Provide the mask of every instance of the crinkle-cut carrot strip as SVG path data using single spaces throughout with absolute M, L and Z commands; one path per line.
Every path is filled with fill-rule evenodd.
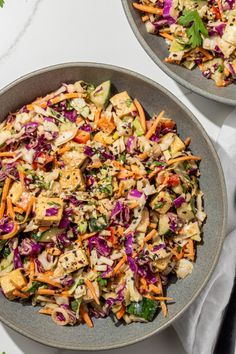
M 167 165 L 172 165 L 170 164 L 178 163 L 190 160 L 197 160 L 195 161 L 201 160 L 201 157 L 192 155 L 185 155 L 187 156 L 176 157 L 178 158 L 171 159 L 167 161 Z
M 162 15 L 163 11 L 161 8 L 159 8 L 152 6 L 142 5 L 144 4 L 133 3 L 133 7 L 141 11 L 149 13 L 158 15 Z
M 153 134 L 155 134 L 156 129 L 158 126 L 164 114 L 164 111 L 162 111 L 156 118 L 149 130 L 147 132 L 145 136 L 148 140 L 149 139 L 151 138 Z

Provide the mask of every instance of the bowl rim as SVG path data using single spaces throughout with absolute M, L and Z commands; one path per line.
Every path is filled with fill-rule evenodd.
M 193 302 L 206 285 L 215 268 L 219 258 L 223 244 L 226 232 L 227 218 L 227 212 L 228 208 L 227 203 L 227 193 L 224 175 L 220 160 L 213 144 L 202 125 L 189 109 L 177 98 L 165 88 L 159 84 L 143 75 L 134 71 L 117 66 L 102 63 L 90 62 L 66 62 L 60 64 L 52 65 L 33 71 L 18 78 L 0 90 L 0 96 L 22 82 L 30 78 L 34 78 L 38 75 L 50 72 L 55 70 L 76 67 L 83 67 L 107 69 L 113 71 L 120 72 L 145 82 L 151 85 L 169 97 L 169 99 L 175 102 L 175 104 L 181 107 L 200 130 L 213 157 L 218 171 L 222 195 L 223 211 L 223 217 L 220 238 L 216 252 L 216 255 L 209 271 L 201 285 L 193 294 L 192 296 L 179 312 L 160 327 L 141 337 L 123 343 L 97 347 L 92 348 L 84 346 L 79 348 L 74 346 L 63 345 L 59 345 L 51 339 L 46 341 L 37 337 L 36 335 L 29 333 L 23 329 L 19 328 L 0 315 L 0 319 L 5 325 L 28 338 L 29 338 L 41 344 L 47 345 L 47 346 L 60 349 L 94 351 L 106 350 L 120 348 L 140 342 L 165 329 L 173 323 Z
M 143 37 L 138 30 L 133 18 L 132 14 L 128 5 L 129 0 L 121 0 L 126 17 L 131 28 L 135 36 L 145 51 L 151 58 L 165 73 L 179 84 L 188 89 L 201 96 L 221 103 L 230 105 L 235 106 L 236 104 L 236 99 L 227 98 L 221 97 L 197 87 L 172 71 L 168 67 L 165 62 L 158 58 L 158 57 L 147 43 Z

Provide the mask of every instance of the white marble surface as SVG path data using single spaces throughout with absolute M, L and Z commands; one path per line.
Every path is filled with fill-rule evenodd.
M 232 107 L 217 103 L 198 96 L 178 85 L 157 67 L 147 55 L 137 41 L 125 17 L 120 0 L 5 0 L 5 6 L 0 12 L 0 89 L 22 75 L 48 65 L 72 61 L 86 61 L 107 63 L 125 67 L 141 73 L 151 78 L 164 86 L 177 96 L 196 116 L 203 125 L 212 139 L 216 140 L 221 126 L 224 120 L 233 109 Z M 123 349 L 107 351 L 111 354 L 127 354 L 134 350 L 137 354 L 145 352 L 150 354 L 154 353 L 167 354 L 184 354 L 183 349 L 172 327 L 139 344 Z M 0 353 L 4 351 L 8 354 L 48 354 L 53 353 L 68 354 L 73 353 L 68 351 L 58 351 L 36 343 L 16 333 L 5 326 L 0 324 Z

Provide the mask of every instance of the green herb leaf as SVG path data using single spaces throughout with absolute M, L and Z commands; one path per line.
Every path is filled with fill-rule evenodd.
M 201 45 L 202 43 L 202 39 L 201 34 L 206 37 L 208 37 L 208 32 L 201 18 L 196 10 L 190 11 L 192 10 L 186 10 L 183 15 L 179 18 L 178 23 L 185 27 L 191 25 L 191 26 L 186 29 L 186 32 L 189 39 L 189 44 L 192 48 L 196 48 L 196 47 Z
M 100 277 L 97 279 L 101 287 L 103 287 L 107 286 L 107 279 L 104 279 Z
M 5 0 L 4 2 L 4 0 L 0 0 L 0 7 L 3 8 Z M 4 354 L 6 352 L 2 353 Z
M 127 309 L 128 314 L 132 314 L 138 317 L 141 317 L 148 321 L 152 321 L 156 313 L 158 306 L 158 301 L 152 300 L 149 299 L 144 297 L 142 301 L 138 302 L 134 302 L 129 305 Z

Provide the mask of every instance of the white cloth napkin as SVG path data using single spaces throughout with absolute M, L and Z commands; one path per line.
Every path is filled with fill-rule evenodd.
M 174 327 L 180 339 L 187 354 L 211 354 L 213 350 L 222 318 L 223 311 L 228 302 L 233 285 L 236 267 L 236 178 L 235 174 L 236 168 L 236 110 L 228 116 L 225 121 L 217 140 L 216 146 L 223 168 L 226 182 L 228 199 L 228 219 L 227 236 L 225 240 L 222 252 L 217 266 L 209 282 L 198 298 L 182 316 L 174 323 Z

